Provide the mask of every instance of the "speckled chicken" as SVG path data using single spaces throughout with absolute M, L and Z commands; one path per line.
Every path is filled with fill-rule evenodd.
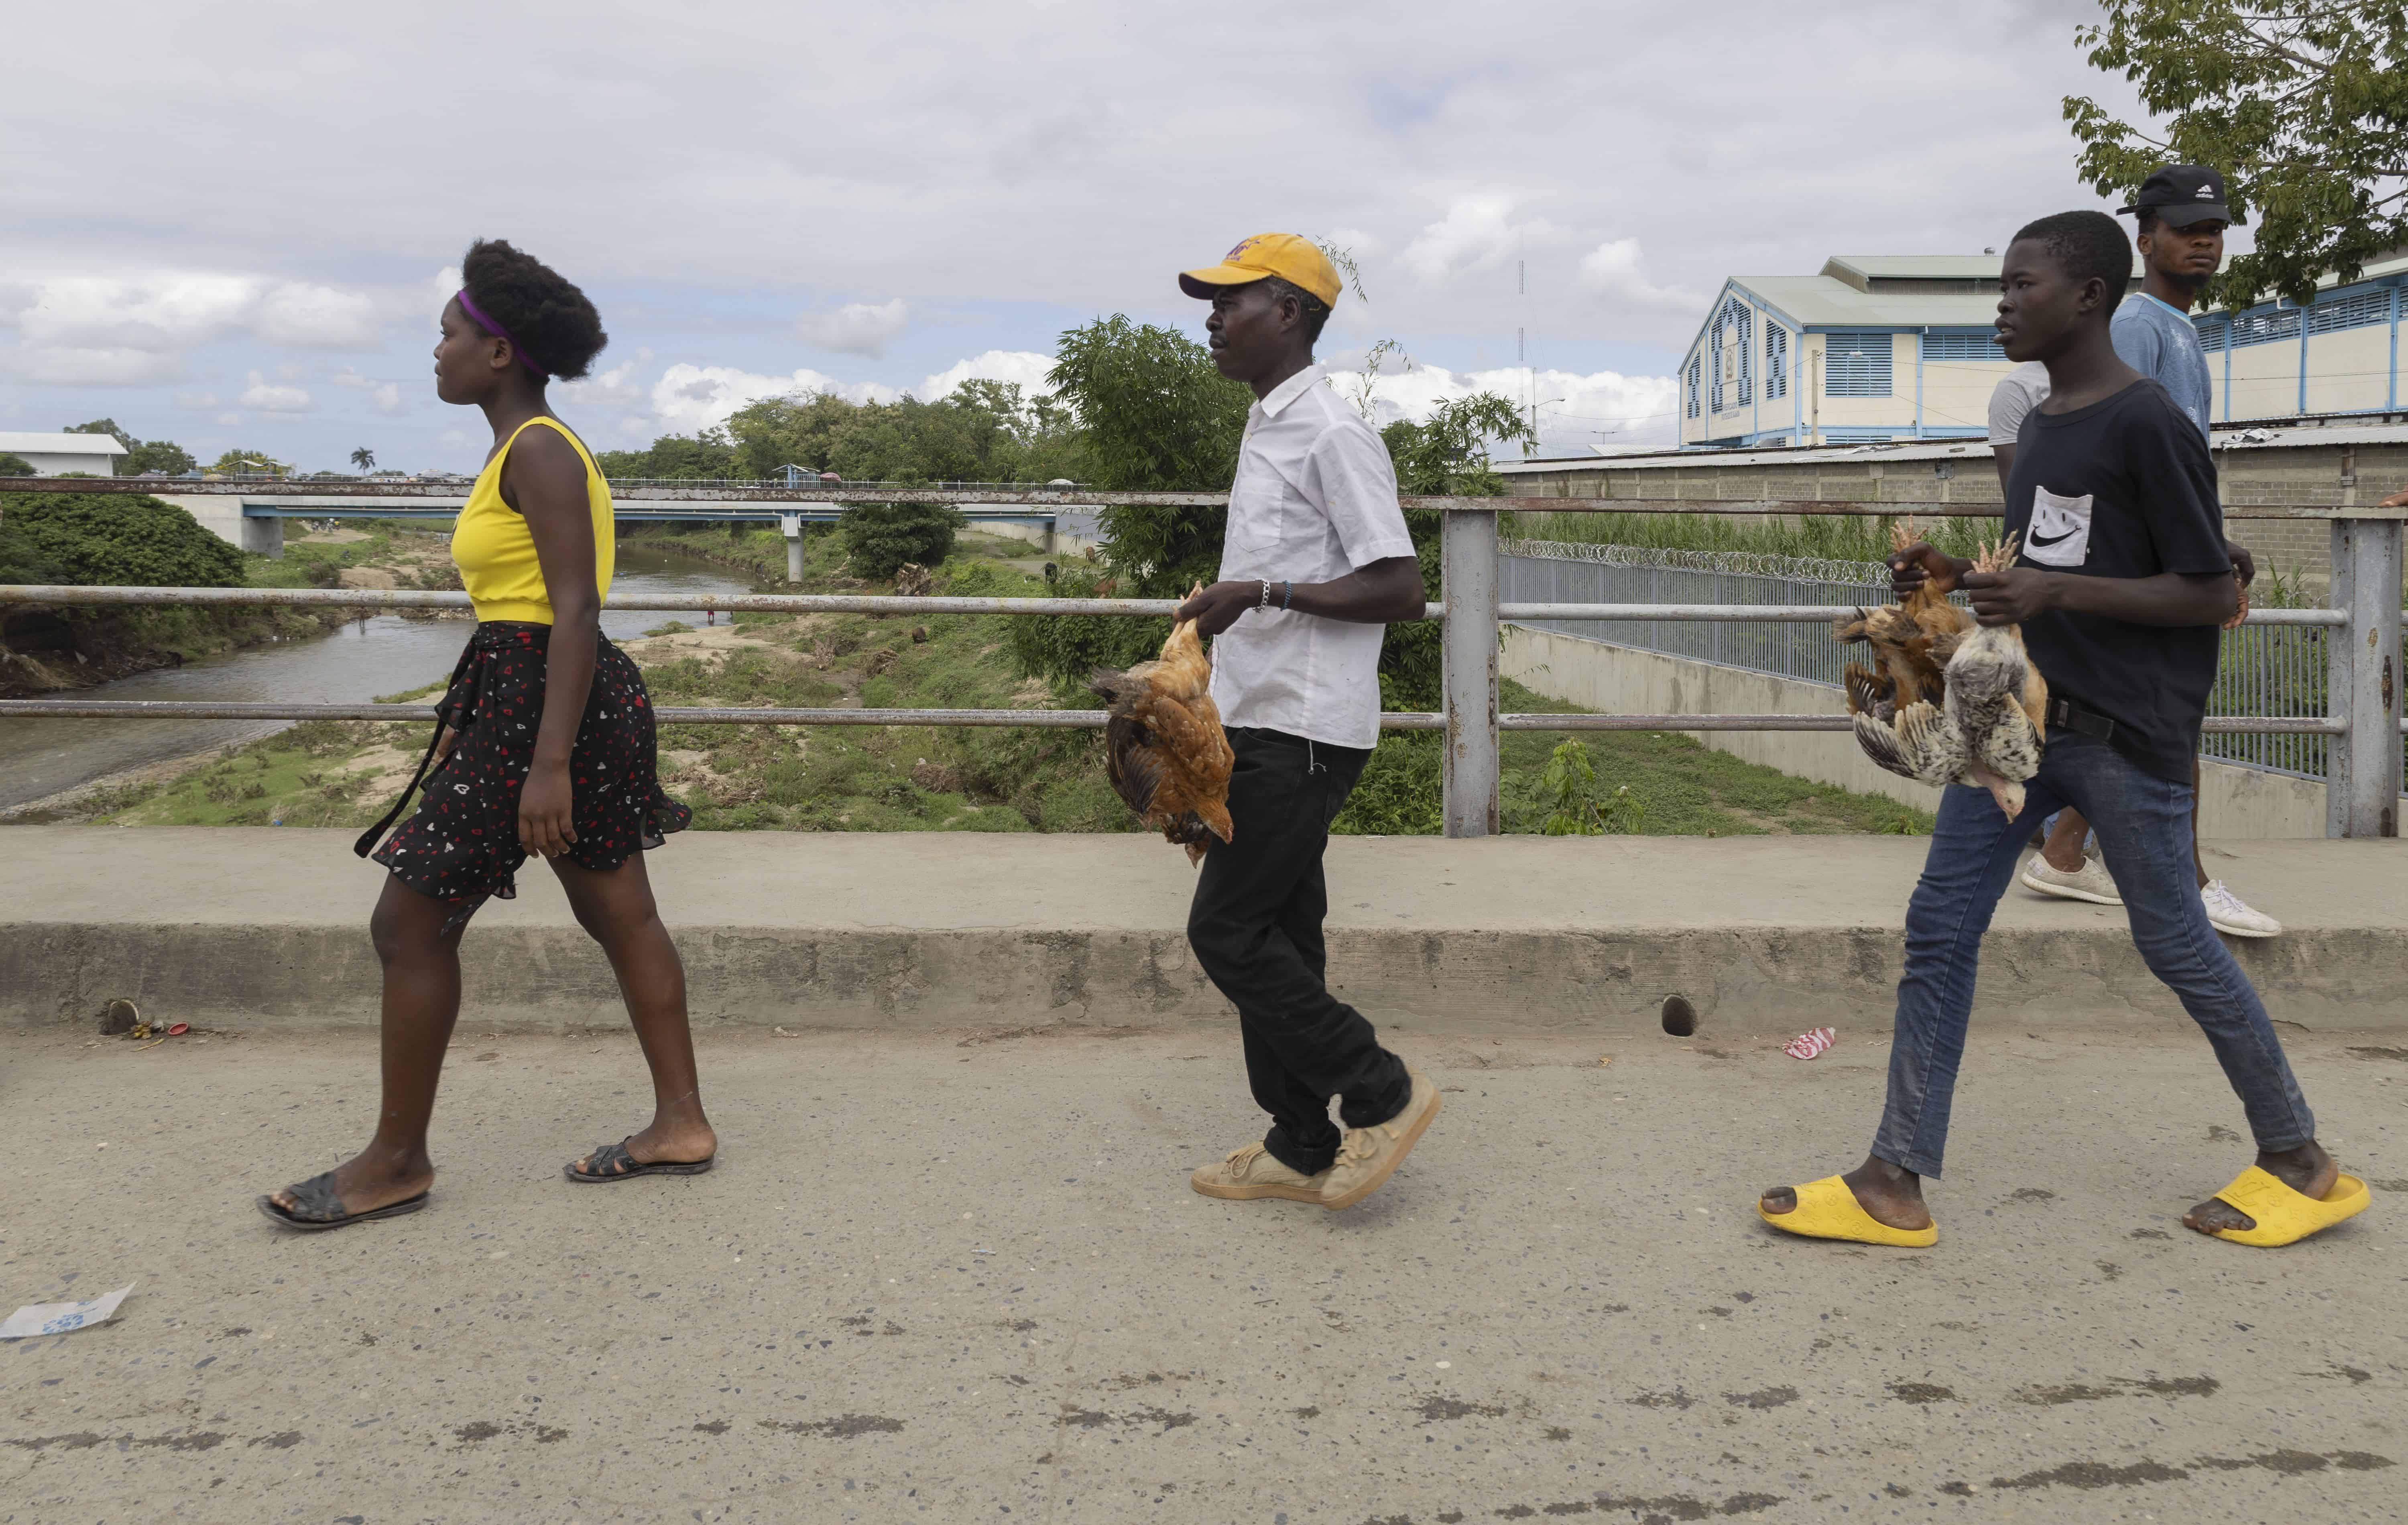
M 2018 626 L 1974 627 L 1956 641 L 1947 664 L 1942 703 L 1922 699 L 1899 709 L 1888 724 L 1860 710 L 1854 727 L 1866 754 L 1888 770 L 1935 785 L 1959 783 L 1987 789 L 2002 813 L 2011 820 L 2021 814 L 2025 800 L 2024 783 L 2036 773 L 2043 747 L 2047 697 L 2045 681 L 2028 658 Z M 2004 570 L 2014 561 L 2014 537 L 1998 546 L 1985 546 L 1973 561 L 1974 571 Z
M 1089 687 L 1110 703 L 1106 734 L 1108 774 L 1116 791 L 1142 820 L 1185 848 L 1192 863 L 1202 860 L 1206 833 L 1230 842 L 1233 829 L 1226 798 L 1234 759 L 1210 691 L 1211 663 L 1193 621 L 1177 623 L 1156 659 L 1122 671 L 1096 669 Z
M 1842 674 L 1849 712 L 1886 723 L 1918 701 L 1941 702 L 1944 689 L 1944 669 L 1964 634 L 1974 626 L 1970 613 L 1947 601 L 1946 594 L 1928 581 L 1899 602 L 1870 611 L 1858 610 L 1834 626 L 1834 638 L 1843 643 L 1868 643 L 1874 662 L 1870 668 L 1852 663 Z M 1895 550 L 1903 552 L 1919 539 L 1914 518 L 1894 522 L 1889 534 Z

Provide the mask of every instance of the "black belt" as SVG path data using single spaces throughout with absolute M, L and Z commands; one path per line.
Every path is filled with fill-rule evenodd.
M 2118 724 L 2111 718 L 2085 709 L 2062 698 L 2052 698 L 2046 707 L 2045 717 L 2048 724 L 2101 741 L 2111 741 Z

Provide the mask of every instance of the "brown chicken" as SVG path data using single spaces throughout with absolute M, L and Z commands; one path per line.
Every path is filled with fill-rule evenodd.
M 1116 791 L 1146 825 L 1162 830 L 1168 841 L 1184 845 L 1192 863 L 1202 860 L 1206 832 L 1228 842 L 1234 831 L 1226 798 L 1234 758 L 1210 692 L 1211 663 L 1192 620 L 1176 625 L 1157 658 L 1123 671 L 1097 669 L 1090 679 L 1090 689 L 1110 702 L 1106 741 L 1109 777 Z
M 1974 624 L 1971 613 L 1948 602 L 1945 593 L 1929 580 L 1902 601 L 1870 611 L 1860 610 L 1834 625 L 1834 639 L 1843 643 L 1867 643 L 1871 649 L 1873 667 L 1849 664 L 1842 676 L 1849 712 L 1868 715 L 1885 723 L 1916 702 L 1942 703 L 1945 690 L 1944 670 L 1956 647 Z M 1918 532 L 1911 517 L 1893 523 L 1890 534 L 1894 549 L 1901 552 L 1915 542 Z

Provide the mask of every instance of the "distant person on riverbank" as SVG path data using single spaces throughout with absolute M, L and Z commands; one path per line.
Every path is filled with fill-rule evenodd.
M 597 313 L 577 286 L 504 241 L 479 241 L 463 260 L 464 287 L 443 308 L 435 387 L 442 402 L 482 408 L 494 442 L 452 534 L 452 554 L 480 618 L 437 711 L 437 732 L 420 766 L 424 801 L 373 857 L 391 870 L 369 927 L 382 967 L 382 1099 L 373 1141 L 342 1166 L 258 1200 L 267 1216 L 297 1230 L 327 1230 L 423 1207 L 436 1173 L 425 1144 L 443 1059 L 462 999 L 458 942 L 470 917 L 489 897 L 514 898 L 514 876 L 531 852 L 549 861 L 580 925 L 600 943 L 613 969 L 652 1074 L 657 1112 L 644 1131 L 593 1151 L 564 1169 L 570 1181 L 601 1182 L 710 1170 L 718 1144 L 700 1102 L 681 960 L 658 916 L 641 855 L 690 818 L 657 783 L 653 719 L 639 671 L 599 630 L 614 562 L 614 521 L 609 488 L 585 446 L 549 409 L 547 380 L 580 378 L 607 341 Z M 418 790 L 416 777 L 392 812 L 358 842 L 365 857 Z
M 1219 579 L 1177 611 L 1213 640 L 1211 690 L 1236 758 L 1226 798 L 1234 828 L 1229 842 L 1208 839 L 1187 928 L 1199 964 L 1238 1011 L 1252 1093 L 1272 1121 L 1265 1137 L 1193 1173 L 1194 1190 L 1226 1200 L 1288 1199 L 1344 1209 L 1386 1182 L 1440 1108 L 1438 1089 L 1380 1043 L 1370 1023 L 1326 986 L 1324 859 L 1328 832 L 1379 739 L 1379 659 L 1386 623 L 1421 617 L 1425 593 L 1386 447 L 1313 364 L 1313 346 L 1341 287 L 1335 268 L 1311 241 L 1291 234 L 1266 234 L 1243 240 L 1219 265 L 1182 274 L 1181 289 L 1212 307 L 1205 324 L 1216 368 L 1254 394 L 1231 491 Z M 1343 1131 L 1329 1119 L 1329 1102 L 1340 1095 Z
M 2114 220 L 2093 211 L 2042 218 L 2019 231 L 2004 257 L 1998 326 L 2009 359 L 2046 363 L 2051 394 L 2024 422 L 2003 511 L 2017 564 L 1991 573 L 1921 543 L 1890 557 L 1895 594 L 1963 586 L 1982 626 L 2017 626 L 2030 662 L 2047 681 L 2047 744 L 2019 815 L 2009 820 L 1985 789 L 1952 785 L 1942 792 L 1927 861 L 1907 909 L 1885 1110 L 1866 1161 L 1850 1173 L 1762 1194 L 1762 1220 L 1791 1234 L 1879 1245 L 1926 1246 L 1938 1238 L 1922 1183 L 1942 1171 L 1985 933 L 2035 823 L 2062 805 L 2083 808 L 2099 834 L 2139 953 L 2206 1035 L 2256 1140 L 2255 1163 L 2182 1219 L 2196 1231 L 2258 1247 L 2291 1244 L 2363 1210 L 2369 1195 L 2316 1142 L 2315 1124 L 2268 1014 L 2190 882 L 2191 768 L 2217 665 L 2220 626 L 2239 604 L 2207 443 L 2164 387 L 2118 357 L 2108 322 L 2128 281 L 2132 248 Z M 2057 1138 L 2071 1172 L 2086 1168 L 2079 1117 Z M 2080 1102 L 2095 1110 L 2118 1103 L 2094 1095 Z
M 2114 311 L 2110 333 L 2117 353 L 2129 367 L 2159 382 L 2205 440 L 2210 439 L 2212 382 L 2204 350 L 2189 314 L 2200 292 L 2222 266 L 2224 231 L 2231 222 L 2222 176 L 2204 165 L 2172 165 L 2155 172 L 2125 211 L 2135 213 L 2144 272 L 2143 290 L 2125 298 Z M 2025 886 L 2044 895 L 2108 905 L 2122 903 L 2112 880 L 2090 850 L 2091 827 L 2080 812 L 2068 807 L 2050 823 L 2043 844 L 2020 874 Z M 2228 935 L 2258 939 L 2280 935 L 2280 921 L 2253 908 L 2206 870 L 2197 846 L 2197 801 L 2201 770 L 2193 758 L 2192 859 L 2197 882 L 2213 926 Z M 2243 593 L 2229 629 L 2245 616 L 2255 561 L 2245 549 L 2226 542 Z M 2013 439 L 1998 453 L 2002 482 L 2013 462 Z M 1993 396 L 1991 437 L 1996 447 L 2001 411 L 2000 396 Z M 2000 395 L 2033 367 L 2022 367 L 2000 384 Z M 2026 410 L 2046 396 L 2044 381 Z

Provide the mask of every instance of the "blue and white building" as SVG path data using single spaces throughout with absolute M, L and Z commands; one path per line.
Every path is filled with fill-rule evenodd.
M 1999 284 L 1999 257 L 1984 256 L 1839 256 L 1813 277 L 1734 277 L 1725 282 L 1682 362 L 1677 389 L 1683 447 L 1752 447 L 1982 438 L 1991 390 L 2011 367 L 1991 341 Z M 2401 284 L 2408 281 L 2408 255 L 2377 261 L 2346 284 L 2327 277 L 2313 305 L 2266 301 L 2238 312 L 2212 309 L 2196 315 L 2214 386 L 2214 420 L 2236 424 L 2311 415 L 2386 413 L 2408 407 L 2400 388 Z

